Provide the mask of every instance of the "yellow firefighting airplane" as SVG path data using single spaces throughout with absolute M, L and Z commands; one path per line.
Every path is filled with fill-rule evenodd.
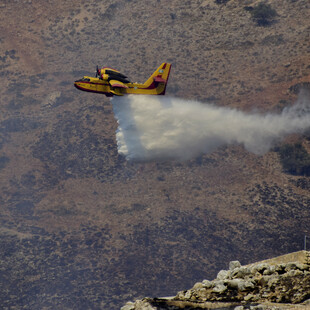
M 75 81 L 74 85 L 77 89 L 89 92 L 92 92 L 104 94 L 109 97 L 114 95 L 121 96 L 125 94 L 133 94 L 156 95 L 164 95 L 165 93 L 171 67 L 171 64 L 167 63 L 163 63 L 151 76 L 144 84 L 132 83 L 128 80 L 126 76 L 122 74 L 118 71 L 110 68 L 104 67 L 100 69 L 97 67 L 96 77 L 84 76 L 82 79 Z

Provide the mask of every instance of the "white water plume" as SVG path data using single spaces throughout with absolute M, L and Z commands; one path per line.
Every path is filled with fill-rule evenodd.
M 112 99 L 113 108 L 118 124 L 116 135 L 119 153 L 124 155 L 129 160 L 144 161 L 173 159 L 186 160 L 204 153 L 210 152 L 223 145 L 236 143 L 241 144 L 249 151 L 259 155 L 266 153 L 279 140 L 292 133 L 303 133 L 310 128 L 310 101 L 306 96 L 301 96 L 296 104 L 289 108 L 284 109 L 281 114 L 270 114 L 246 113 L 239 110 L 202 103 L 196 101 L 186 100 L 164 96 L 141 96 L 131 95 Z

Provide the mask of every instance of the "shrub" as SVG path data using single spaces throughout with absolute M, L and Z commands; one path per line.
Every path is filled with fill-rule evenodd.
M 259 26 L 266 26 L 270 25 L 273 21 L 273 19 L 277 14 L 275 10 L 270 5 L 262 2 L 260 3 L 249 10 L 249 9 L 250 8 L 246 7 L 249 12 L 251 13 L 252 17 L 256 22 Z
M 0 170 L 4 168 L 5 168 L 6 164 L 11 160 L 9 158 L 5 156 L 1 156 L 0 159 Z
M 218 4 L 225 4 L 229 1 L 231 0 L 215 0 L 215 3 Z
M 306 150 L 301 143 L 297 143 L 293 144 L 286 144 L 282 146 L 278 149 L 282 165 L 285 171 L 294 175 L 299 175 L 310 176 L 310 156 Z

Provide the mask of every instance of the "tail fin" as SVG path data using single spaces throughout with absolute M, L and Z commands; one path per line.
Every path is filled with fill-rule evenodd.
M 144 87 L 148 89 L 152 89 L 156 88 L 159 92 L 156 94 L 160 95 L 164 95 L 165 93 L 166 88 L 171 68 L 171 64 L 167 63 L 162 63 L 161 65 L 151 76 L 144 84 Z

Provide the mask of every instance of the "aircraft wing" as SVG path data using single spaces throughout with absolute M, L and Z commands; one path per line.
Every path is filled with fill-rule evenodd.
M 123 83 L 117 80 L 110 80 L 109 82 L 112 87 L 123 88 L 128 88 L 128 86 L 127 86 Z

